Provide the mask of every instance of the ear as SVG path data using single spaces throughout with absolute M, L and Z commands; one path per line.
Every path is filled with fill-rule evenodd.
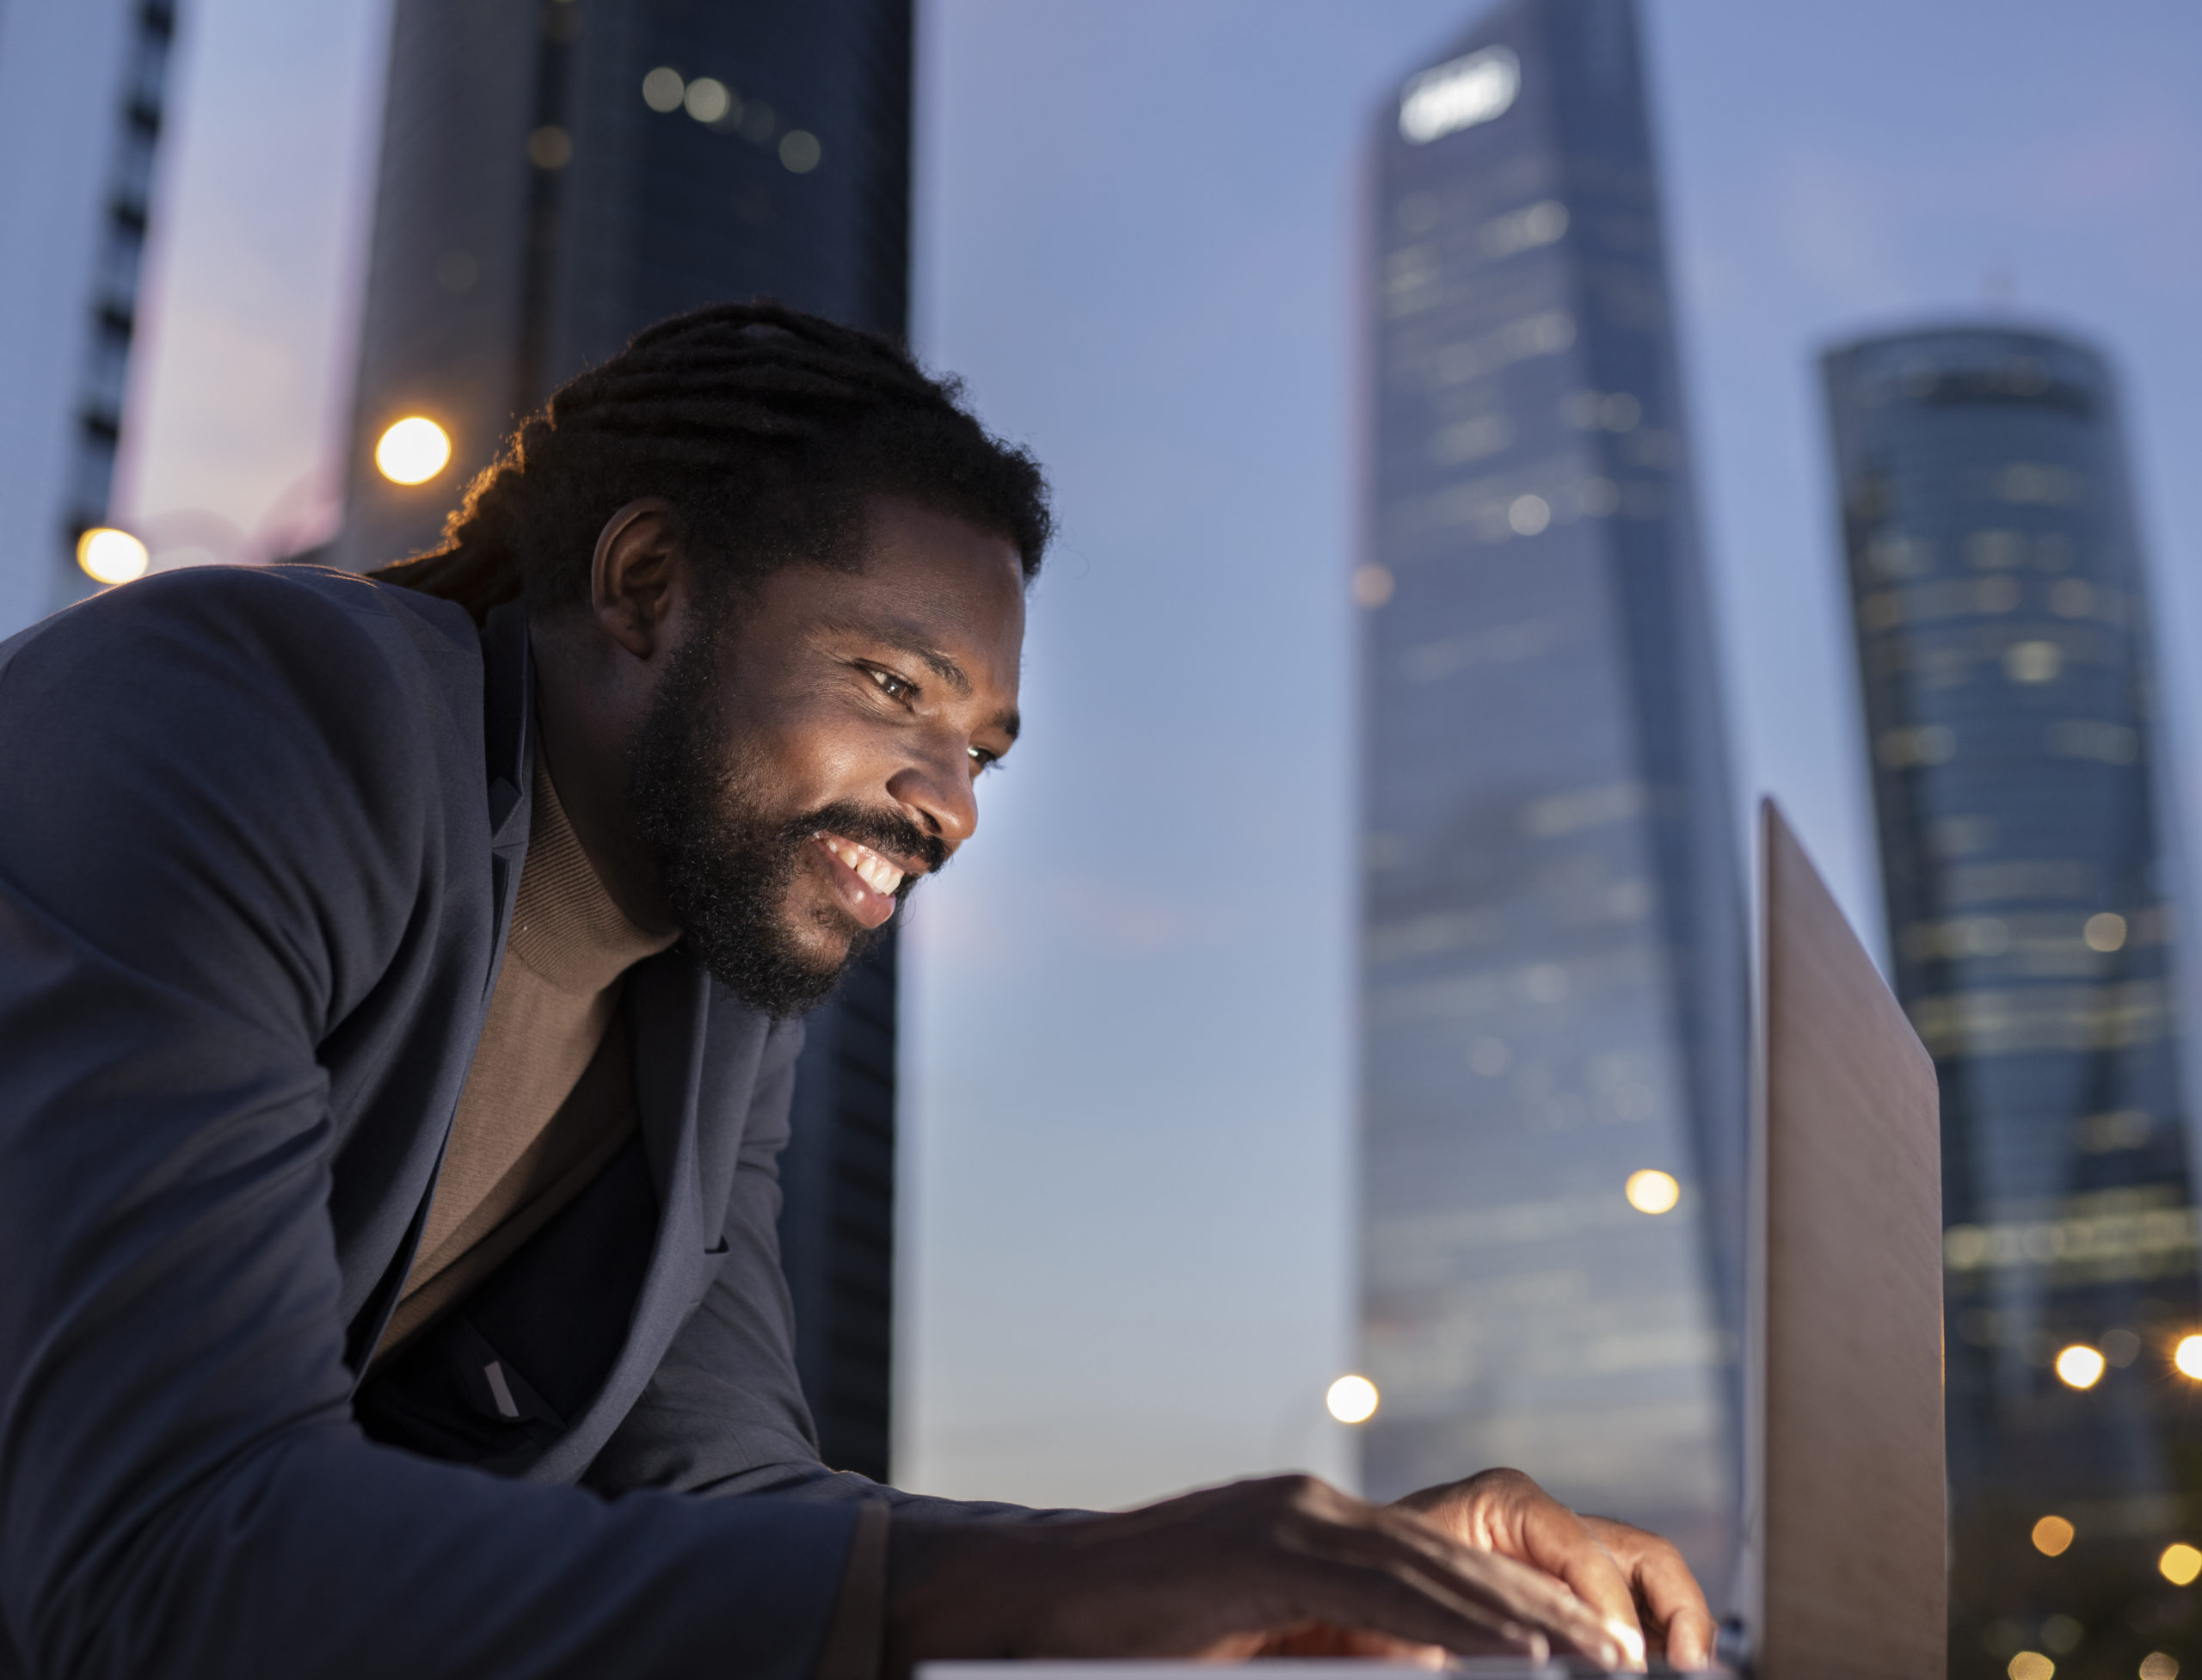
M 689 588 L 686 561 L 680 545 L 678 520 L 672 505 L 661 497 L 643 497 L 624 506 L 612 515 L 599 534 L 591 562 L 590 612 L 614 642 L 638 659 L 648 660 L 665 648 L 667 630 Z

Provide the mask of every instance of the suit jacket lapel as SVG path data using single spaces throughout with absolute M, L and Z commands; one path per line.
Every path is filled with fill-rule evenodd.
M 530 1481 L 570 1482 L 579 1478 L 640 1396 L 708 1283 L 722 1233 L 708 1227 L 699 1162 L 699 1111 L 742 1112 L 746 1105 L 729 1099 L 753 1086 L 765 1035 L 756 1032 L 753 1044 L 721 1046 L 710 1058 L 712 1092 L 704 1092 L 710 998 L 708 975 L 678 948 L 638 965 L 630 981 L 636 1093 L 643 1144 L 658 1199 L 658 1227 L 650 1263 L 637 1301 L 626 1344 L 594 1403 L 525 1474 Z
M 481 631 L 483 666 L 483 758 L 488 821 L 490 832 L 489 880 L 492 899 L 492 939 L 480 994 L 485 1012 L 501 966 L 531 829 L 533 753 L 532 661 L 524 604 L 515 601 L 493 610 Z M 441 1129 L 409 1219 L 375 1286 L 356 1307 L 348 1302 L 347 1359 L 358 1382 L 398 1299 L 423 1232 L 455 1110 L 435 1117 Z M 475 1037 L 464 1047 L 470 1068 L 484 1017 L 477 1015 L 471 1024 Z M 403 1209 L 402 1191 L 391 1201 Z

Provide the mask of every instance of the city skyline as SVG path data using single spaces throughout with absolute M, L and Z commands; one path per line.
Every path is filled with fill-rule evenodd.
M 1067 534 L 1034 600 L 1025 746 L 988 797 L 981 840 L 921 897 L 906 947 L 907 1477 L 946 1490 L 1101 1504 L 1290 1460 L 1344 1474 L 1345 1433 L 1322 1418 L 1321 1388 L 1349 1358 L 1343 1119 L 1349 921 L 1346 610 L 1356 171 L 1369 105 L 1475 15 L 1466 4 L 1059 7 L 946 0 L 921 15 L 914 334 L 928 358 L 967 376 L 980 410 L 1055 470 Z M 2178 70 L 2202 52 L 2202 18 L 2154 0 L 2109 0 L 2082 29 L 2044 2 L 1797 11 L 1716 1 L 1644 9 L 1737 766 L 1738 833 L 1755 791 L 1780 796 L 1861 930 L 1878 946 L 1878 900 L 1813 356 L 1875 323 L 1977 310 L 1989 276 L 2016 317 L 2084 327 L 2126 367 L 2138 491 L 2160 583 L 2168 716 L 2181 763 L 2202 709 L 2189 649 L 2202 643 L 2202 485 L 2181 470 L 2202 443 L 2202 342 L 2187 302 L 2202 268 L 2202 231 L 2181 209 L 2202 187 L 2202 132 Z M 353 306 L 384 33 L 381 0 L 321 6 L 200 0 L 184 11 L 175 109 L 125 442 L 122 510 L 151 527 L 160 563 L 298 547 L 322 502 L 299 489 L 348 423 L 343 311 Z M 1167 810 L 1168 824 L 1116 822 L 1125 809 Z
M 1531 1465 L 1559 1498 L 1670 1533 L 1709 1580 L 1725 1578 L 1739 1492 L 1738 1339 L 1742 1322 L 1747 1017 L 1742 881 L 1731 841 L 1724 727 L 1699 556 L 1685 408 L 1674 353 L 1660 200 L 1631 0 L 1512 0 L 1410 76 L 1378 112 L 1368 254 L 1372 429 L 1357 600 L 1362 614 L 1361 1287 L 1362 1366 L 1384 1399 L 1362 1432 L 1363 1482 L 1381 1498 L 1443 1480 L 1462 1462 Z

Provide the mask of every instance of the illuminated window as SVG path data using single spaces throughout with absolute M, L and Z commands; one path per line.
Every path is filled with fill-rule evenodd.
M 2082 937 L 2088 948 L 2098 952 L 2107 953 L 2119 951 L 2126 943 L 2127 926 L 2124 918 L 2113 913 L 2105 912 L 2089 917 L 2084 925 Z
M 1399 133 L 1412 145 L 1425 144 L 1503 115 L 1514 102 L 1521 84 L 1518 57 L 1509 47 L 1496 46 L 1442 64 L 1412 77 L 1402 90 L 1399 118 Z
M 1541 533 L 1551 524 L 1551 509 L 1545 499 L 1534 494 L 1525 494 L 1514 499 L 1508 508 L 1508 524 L 1519 535 L 1532 536 Z

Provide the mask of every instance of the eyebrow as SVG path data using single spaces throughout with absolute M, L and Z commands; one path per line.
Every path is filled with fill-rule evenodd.
M 973 686 L 963 667 L 912 629 L 891 624 L 841 620 L 832 623 L 832 629 L 867 638 L 914 656 L 962 698 L 969 698 Z M 996 717 L 993 724 L 1013 742 L 1021 733 L 1020 714 L 1011 709 Z

